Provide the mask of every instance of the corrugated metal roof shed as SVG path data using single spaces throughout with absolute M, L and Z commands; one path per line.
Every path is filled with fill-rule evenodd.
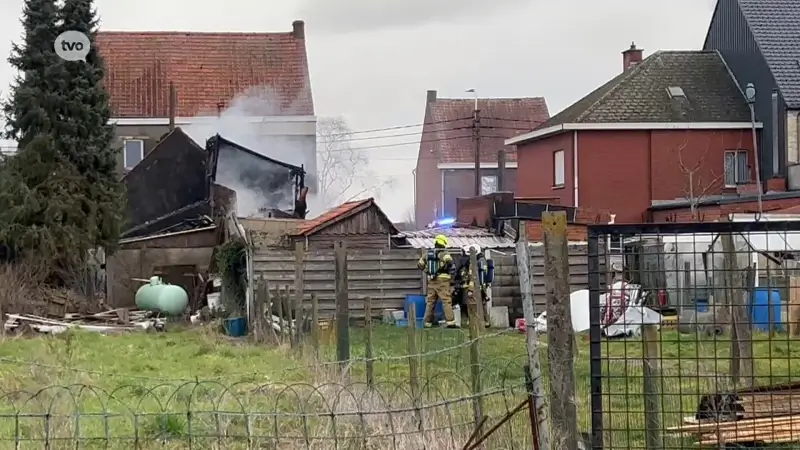
M 496 235 L 487 230 L 478 228 L 462 228 L 443 227 L 407 232 L 403 232 L 393 237 L 405 238 L 411 248 L 418 248 L 420 249 L 433 247 L 435 236 L 442 234 L 448 237 L 450 248 L 461 248 L 472 245 L 477 245 L 483 248 L 491 249 L 494 248 L 511 248 L 515 246 L 515 242 L 509 237 Z

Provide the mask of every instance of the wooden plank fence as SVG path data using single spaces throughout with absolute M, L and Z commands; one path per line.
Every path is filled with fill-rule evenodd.
M 418 250 L 398 249 L 347 250 L 349 302 L 350 316 L 354 318 L 363 318 L 365 309 L 364 300 L 368 297 L 372 298 L 372 311 L 378 315 L 382 309 L 402 309 L 407 294 L 420 294 L 423 290 L 423 275 L 415 265 L 422 253 Z M 334 250 L 312 250 L 306 252 L 303 272 L 304 308 L 310 309 L 312 294 L 316 294 L 319 302 L 320 317 L 333 317 L 335 310 L 335 297 Z M 265 279 L 271 288 L 289 286 L 290 290 L 294 290 L 295 270 L 295 251 L 263 248 L 255 250 L 254 259 L 254 275 L 256 279 Z
M 512 316 L 523 317 L 523 312 L 516 255 L 504 251 L 505 255 L 493 251 L 491 257 L 495 262 L 495 282 L 492 287 L 492 298 L 494 306 L 508 306 Z M 530 262 L 529 266 L 531 271 L 535 313 L 538 314 L 546 310 L 544 246 L 540 244 L 534 244 L 529 247 Z M 570 243 L 568 247 L 569 267 L 569 282 L 570 292 L 583 289 L 588 289 L 588 248 L 586 244 L 580 243 Z M 605 274 L 605 266 L 602 256 L 600 262 L 600 272 Z

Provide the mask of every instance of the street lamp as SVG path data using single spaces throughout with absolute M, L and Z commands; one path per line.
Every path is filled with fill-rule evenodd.
M 760 153 L 757 145 L 756 126 L 755 111 L 756 89 L 753 83 L 747 83 L 744 94 L 750 110 L 752 139 L 755 158 L 755 168 L 757 183 L 757 187 L 759 218 L 760 219 L 763 213 L 762 194 L 763 185 L 762 187 L 760 168 Z

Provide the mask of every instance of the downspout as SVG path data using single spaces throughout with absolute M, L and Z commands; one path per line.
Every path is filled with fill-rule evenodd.
M 573 135 L 573 178 L 574 200 L 574 207 L 578 208 L 579 204 L 579 197 L 578 174 L 578 132 L 574 130 Z
M 795 132 L 796 136 L 795 135 L 797 155 L 798 159 L 800 159 L 800 110 L 796 110 L 796 117 L 795 115 L 796 123 L 796 128 Z

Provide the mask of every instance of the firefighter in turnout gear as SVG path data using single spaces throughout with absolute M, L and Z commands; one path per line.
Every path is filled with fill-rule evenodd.
M 436 300 L 442 301 L 447 328 L 456 328 L 452 304 L 452 277 L 454 269 L 453 257 L 447 252 L 448 240 L 444 235 L 436 235 L 433 249 L 428 250 L 427 254 L 421 257 L 418 262 L 418 268 L 427 274 L 427 287 L 426 308 L 424 318 L 424 325 L 427 329 L 433 325 Z
M 462 248 L 462 264 L 460 268 L 459 278 L 462 282 L 463 289 L 466 293 L 466 297 L 467 305 L 462 305 L 462 310 L 473 301 L 475 289 L 470 263 L 471 248 L 474 248 L 476 253 L 477 261 L 479 289 L 481 293 L 484 323 L 484 327 L 489 328 L 488 293 L 489 282 L 486 275 L 488 271 L 487 262 L 478 244 Z M 470 311 L 468 307 L 466 311 Z

